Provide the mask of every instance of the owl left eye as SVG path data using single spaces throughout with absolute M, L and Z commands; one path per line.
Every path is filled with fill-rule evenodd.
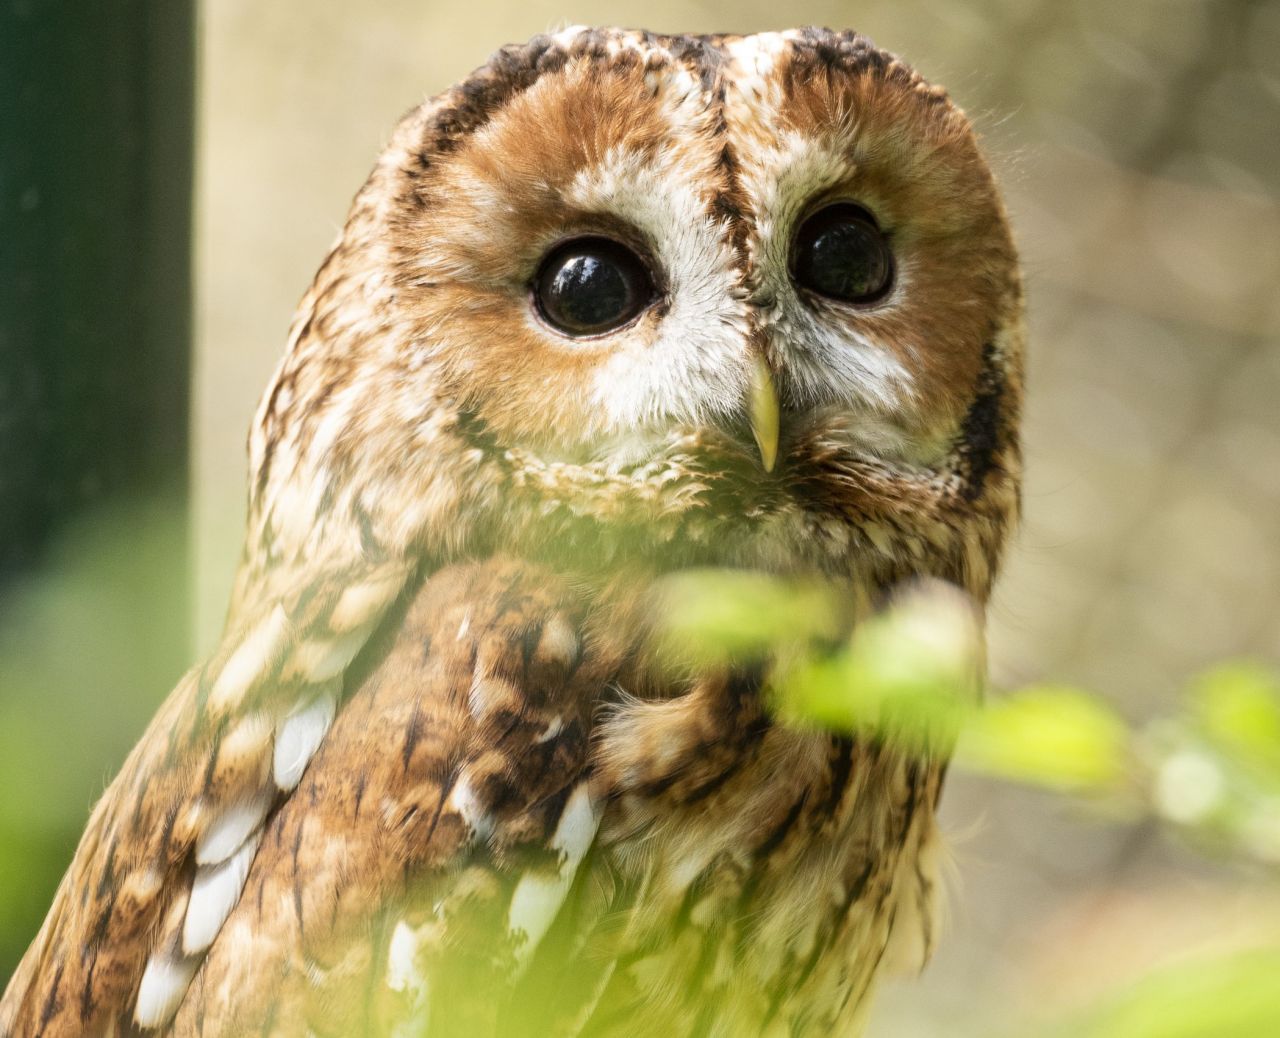
M 827 206 L 808 217 L 797 230 L 792 253 L 792 275 L 798 284 L 823 296 L 844 302 L 863 304 L 877 302 L 887 294 L 892 284 L 894 268 L 892 252 L 887 237 L 867 210 L 856 204 L 841 202 Z
M 539 312 L 548 324 L 567 335 L 578 337 L 596 335 L 618 328 L 634 319 L 655 298 L 656 290 L 647 265 L 635 252 L 617 241 L 601 237 L 584 237 L 562 243 L 545 257 L 533 281 L 533 294 Z

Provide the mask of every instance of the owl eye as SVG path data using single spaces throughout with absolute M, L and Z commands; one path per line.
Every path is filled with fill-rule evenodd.
M 545 257 L 533 281 L 533 296 L 542 317 L 557 330 L 572 336 L 589 336 L 613 330 L 629 322 L 655 298 L 656 290 L 649 269 L 637 254 L 617 241 L 601 237 L 582 237 L 562 243 Z
M 797 230 L 792 255 L 792 276 L 798 284 L 826 297 L 846 302 L 869 303 L 883 298 L 893 282 L 893 256 L 886 236 L 879 228 L 871 214 L 856 204 L 842 202 L 827 206 L 808 217 Z

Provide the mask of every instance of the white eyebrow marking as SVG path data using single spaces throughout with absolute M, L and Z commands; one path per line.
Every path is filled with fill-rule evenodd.
M 721 418 L 736 409 L 746 389 L 747 326 L 744 308 L 737 298 L 738 275 L 733 251 L 722 226 L 710 217 L 698 167 L 689 169 L 615 146 L 595 165 L 579 171 L 566 193 L 566 202 L 585 211 L 609 212 L 635 226 L 649 240 L 666 284 L 668 307 L 649 342 L 637 334 L 620 334 L 595 369 L 591 390 L 606 434 L 631 431 L 654 422 L 674 420 L 700 424 Z

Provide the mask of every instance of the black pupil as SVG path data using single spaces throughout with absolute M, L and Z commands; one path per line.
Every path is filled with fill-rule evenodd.
M 869 213 L 854 204 L 839 203 L 821 210 L 806 220 L 797 233 L 793 263 L 795 280 L 800 284 L 824 296 L 848 302 L 870 302 L 879 299 L 887 292 L 892 280 L 892 256 L 886 239 Z
M 653 290 L 645 264 L 630 249 L 609 239 L 587 238 L 568 242 L 554 250 L 544 262 L 534 282 L 534 294 L 544 318 L 556 328 L 573 335 L 595 334 L 615 328 L 627 322 L 645 306 L 652 296 Z

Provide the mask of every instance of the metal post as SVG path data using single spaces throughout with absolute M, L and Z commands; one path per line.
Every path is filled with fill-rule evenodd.
M 0 0 L 0 989 L 36 930 L 93 802 L 158 701 L 187 662 L 186 567 L 182 561 L 189 408 L 194 65 L 193 0 Z M 128 509 L 161 497 L 173 518 L 150 526 Z
M 144 492 L 185 480 L 190 362 L 190 253 L 194 60 L 193 6 L 189 0 L 0 0 L 0 583 L 38 560 L 51 535 L 84 507 L 115 494 Z

